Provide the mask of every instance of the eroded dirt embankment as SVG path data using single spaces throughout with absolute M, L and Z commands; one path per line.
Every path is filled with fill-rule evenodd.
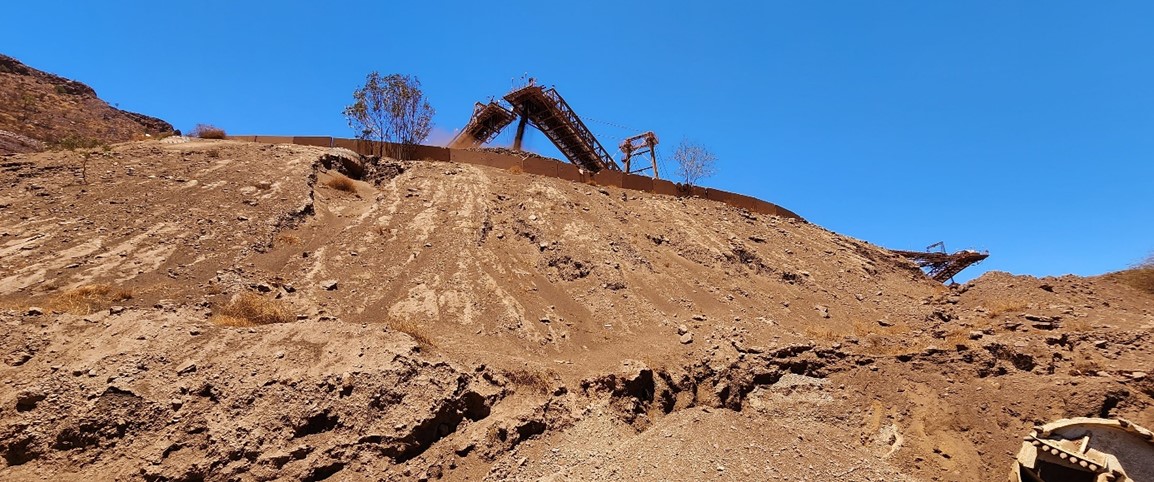
M 229 142 L 129 143 L 88 155 L 61 152 L 8 157 L 0 174 L 0 424 L 1 475 L 8 480 L 80 477 L 159 480 L 384 479 L 672 479 L 997 480 L 1029 426 L 1069 415 L 1124 416 L 1154 426 L 1150 369 L 1151 297 L 1106 279 L 1066 277 L 1041 280 L 994 273 L 952 290 L 927 280 L 910 263 L 878 247 L 812 226 L 697 199 L 679 199 L 464 165 L 416 162 L 364 165 L 319 148 Z M 286 323 L 229 327 L 221 316 L 246 292 Z

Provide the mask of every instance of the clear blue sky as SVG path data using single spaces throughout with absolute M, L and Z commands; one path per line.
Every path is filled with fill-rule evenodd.
M 0 51 L 38 68 L 89 83 L 105 99 L 127 109 L 161 117 L 186 130 L 198 122 L 214 123 L 233 133 L 352 136 L 339 111 L 370 70 L 418 75 L 437 113 L 438 137 L 444 138 L 467 121 L 473 102 L 506 93 L 511 79 L 527 73 L 558 89 L 608 147 L 639 131 L 655 130 L 664 142 L 664 156 L 685 136 L 710 147 L 718 156 L 720 173 L 704 183 L 776 202 L 829 229 L 891 248 L 919 249 L 941 239 L 950 248 L 990 249 L 992 258 L 960 279 L 995 269 L 1030 275 L 1095 274 L 1126 268 L 1154 249 L 1154 1 L 945 1 L 555 2 L 216 1 L 172 2 L 42 0 L 6 4 Z M 553 153 L 538 133 L 528 146 Z

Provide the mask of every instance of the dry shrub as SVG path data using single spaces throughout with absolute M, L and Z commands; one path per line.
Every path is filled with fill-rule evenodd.
M 52 301 L 52 307 L 57 310 L 78 315 L 87 315 L 99 311 L 107 309 L 114 303 L 125 301 L 132 298 L 134 293 L 129 289 L 117 288 L 104 284 L 96 284 L 78 287 L 61 294 Z
M 960 345 L 967 345 L 968 347 L 970 341 L 969 332 L 974 330 L 959 329 L 947 333 L 944 338 L 947 346 L 952 347 Z
M 206 152 L 207 157 L 212 158 L 220 158 L 221 154 L 219 150 L 217 149 L 211 149 Z
M 209 124 L 197 124 L 191 133 L 192 136 L 204 139 L 225 139 L 227 136 L 225 130 Z
M 910 353 L 912 350 L 901 341 L 905 338 L 899 337 L 891 337 L 878 334 L 873 334 L 866 336 L 862 345 L 866 350 L 865 352 L 874 356 L 882 356 L 891 357 Z
M 520 369 L 504 373 L 505 375 L 513 384 L 532 389 L 542 394 L 548 394 L 552 391 L 551 386 L 546 374 L 525 369 Z
M 338 174 L 324 184 L 332 189 L 352 193 L 357 193 L 355 182 L 347 177 Z
M 1073 363 L 1070 374 L 1073 375 L 1090 375 L 1100 370 L 1101 368 L 1100 364 L 1096 361 L 1084 355 L 1077 355 Z
M 282 246 L 293 246 L 301 243 L 302 242 L 301 238 L 297 236 L 292 234 L 285 233 L 277 236 L 276 239 L 276 244 Z
M 508 172 L 512 173 L 513 174 L 520 174 L 524 173 L 524 172 L 523 168 L 519 165 L 514 165 L 508 168 Z
M 412 320 L 407 319 L 403 320 L 391 319 L 386 324 L 392 329 L 406 334 L 413 338 L 423 349 L 431 348 L 437 346 L 433 343 L 433 339 L 428 335 L 423 327 Z
M 1136 266 L 1128 270 L 1121 271 L 1114 274 L 1117 279 L 1123 283 L 1150 294 L 1154 294 L 1154 254 Z
M 811 326 L 806 328 L 805 332 L 806 336 L 813 340 L 825 341 L 830 342 L 840 340 L 842 335 L 829 328 L 823 327 L 817 327 Z
M 279 323 L 287 323 L 295 321 L 295 317 L 282 302 L 274 299 L 268 298 L 249 292 L 245 292 L 236 297 L 209 320 L 213 323 L 222 326 L 252 326 Z

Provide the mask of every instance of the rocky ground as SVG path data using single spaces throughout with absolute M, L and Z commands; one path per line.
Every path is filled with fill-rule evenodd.
M 141 114 L 121 110 L 100 99 L 92 88 L 87 85 L 30 67 L 13 58 L 0 54 L 0 154 L 41 151 L 45 144 L 67 148 L 89 147 L 171 133 L 174 127 L 162 120 Z
M 9 155 L 0 162 L 0 479 L 19 480 L 86 478 L 126 480 L 478 480 L 619 480 L 1002 480 L 1024 434 L 1036 424 L 1070 416 L 1121 416 L 1154 427 L 1153 297 L 1108 277 L 1033 278 L 994 272 L 952 289 L 926 279 L 914 265 L 882 248 L 807 224 L 744 212 L 723 204 L 587 185 L 475 166 L 428 162 L 371 164 L 364 181 L 343 178 L 359 160 L 323 148 L 216 141 L 122 143 L 105 150 Z M 243 313 L 258 312 L 276 324 L 245 323 Z

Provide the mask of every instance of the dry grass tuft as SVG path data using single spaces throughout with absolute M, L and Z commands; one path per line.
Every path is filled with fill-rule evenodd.
M 433 340 L 427 333 L 424 327 L 413 321 L 407 319 L 403 320 L 391 319 L 386 324 L 392 329 L 407 334 L 415 340 L 422 349 L 427 349 L 435 347 Z
M 207 157 L 212 158 L 220 158 L 221 154 L 219 149 L 211 149 L 207 151 L 206 152 Z
M 1075 356 L 1070 373 L 1072 375 L 1092 375 L 1101 369 L 1101 366 L 1098 362 L 1087 356 L 1079 354 Z
M 296 245 L 301 244 L 302 241 L 300 237 L 293 234 L 284 233 L 279 235 L 275 238 L 276 244 L 280 246 L 292 246 Z
M 519 165 L 514 165 L 508 168 L 508 172 L 514 174 L 520 174 L 524 173 L 524 172 L 523 168 Z
M 1154 294 L 1154 254 L 1131 269 L 1118 272 L 1113 275 L 1117 280 L 1132 287 L 1150 294 Z
M 204 139 L 225 139 L 227 136 L 225 130 L 209 124 L 197 124 L 191 133 L 192 136 Z
M 325 183 L 326 186 L 341 191 L 352 193 L 356 193 L 357 190 L 355 182 L 347 177 L 338 174 Z
M 948 347 L 954 347 L 960 345 L 964 345 L 968 346 L 970 342 L 969 332 L 974 330 L 958 329 L 947 333 L 944 338 L 945 342 Z
M 253 293 L 245 292 L 236 297 L 209 320 L 213 323 L 222 326 L 231 326 L 238 327 L 262 325 L 278 323 L 287 323 L 295 321 L 295 317 L 283 303 L 277 300 L 261 296 Z
M 106 284 L 96 284 L 78 287 L 61 294 L 54 299 L 51 304 L 52 308 L 59 311 L 80 315 L 88 315 L 98 311 L 107 309 L 114 303 L 125 301 L 132 298 L 134 293 L 129 289 L 118 289 Z
M 525 369 L 520 369 L 514 371 L 506 372 L 505 375 L 513 384 L 532 389 L 542 394 L 548 394 L 553 390 L 546 374 Z
M 831 342 L 840 340 L 843 336 L 839 333 L 829 328 L 825 327 L 810 326 L 805 329 L 805 335 L 812 340 Z

